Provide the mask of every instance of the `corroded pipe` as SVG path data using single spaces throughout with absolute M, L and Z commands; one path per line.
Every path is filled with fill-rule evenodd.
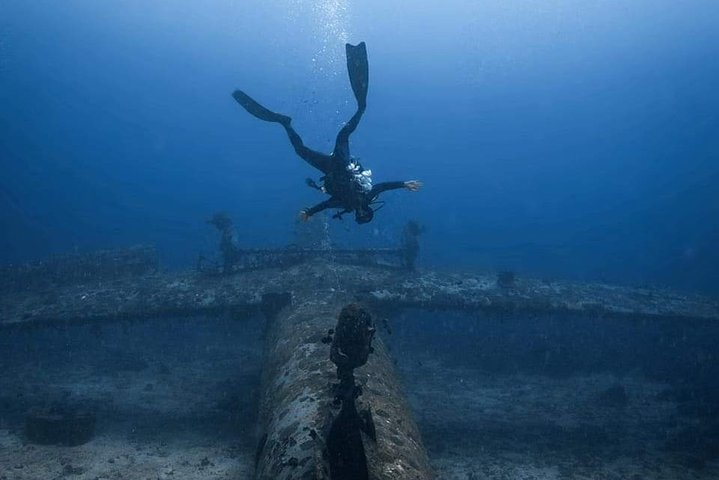
M 359 478 L 370 480 L 427 480 L 433 478 L 420 436 L 401 391 L 389 357 L 380 339 L 374 338 L 373 349 L 366 364 L 354 370 L 354 377 L 363 394 L 357 398 L 356 409 L 367 423 L 358 431 L 349 431 L 342 428 L 342 402 L 337 400 L 340 390 L 336 367 L 330 360 L 329 331 L 335 329 L 339 312 L 351 300 L 340 293 L 318 294 L 296 300 L 294 304 L 268 316 L 260 414 L 261 439 L 258 445 L 256 460 L 256 480 L 340 480 L 332 476 L 331 460 L 345 447 L 358 454 L 351 461 L 362 461 L 367 470 L 360 467 L 353 469 Z

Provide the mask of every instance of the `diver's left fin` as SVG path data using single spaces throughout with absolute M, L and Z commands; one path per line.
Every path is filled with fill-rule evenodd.
M 257 118 L 265 121 L 279 123 L 285 125 L 289 125 L 291 121 L 290 117 L 274 112 L 261 105 L 241 90 L 235 90 L 232 95 L 235 100 L 249 113 Z

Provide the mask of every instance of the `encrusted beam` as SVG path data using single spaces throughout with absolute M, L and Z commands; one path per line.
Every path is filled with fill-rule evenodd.
M 473 311 L 550 313 L 567 312 L 585 315 L 627 316 L 653 318 L 719 320 L 719 302 L 715 299 L 661 289 L 616 286 L 599 283 L 548 281 L 522 277 L 502 281 L 494 274 L 415 272 L 337 264 L 320 259 L 282 269 L 277 268 L 225 276 L 209 276 L 194 272 L 158 274 L 97 280 L 83 284 L 0 291 L 0 328 L 27 327 L 51 324 L 101 322 L 129 319 L 187 316 L 256 310 L 264 293 L 272 291 L 294 292 L 300 298 L 303 292 L 334 289 L 349 292 L 379 307 L 408 307 Z
M 518 277 L 504 283 L 501 275 L 487 274 L 438 273 L 429 271 L 399 279 L 395 284 L 379 285 L 368 293 L 375 302 L 399 307 L 500 312 L 559 313 L 566 312 L 584 315 L 627 316 L 654 318 L 698 319 L 719 320 L 719 301 L 714 298 L 693 294 L 680 293 L 672 290 L 652 287 L 632 287 L 593 282 L 576 282 Z
M 344 293 L 326 290 L 294 298 L 293 304 L 280 310 L 269 308 L 259 425 L 262 435 L 257 451 L 256 480 L 355 480 L 425 480 L 433 478 L 417 427 L 401 391 L 390 360 L 381 341 L 374 338 L 373 349 L 366 364 L 355 369 L 354 376 L 362 392 L 357 399 L 356 418 L 347 415 L 344 403 L 352 400 L 352 390 L 343 393 L 335 364 L 330 361 L 330 345 L 339 313 L 351 297 Z M 351 354 L 346 341 L 341 348 L 333 344 L 333 361 Z M 274 305 L 283 296 L 272 296 Z

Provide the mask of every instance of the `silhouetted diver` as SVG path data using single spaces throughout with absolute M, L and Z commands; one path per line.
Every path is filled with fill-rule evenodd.
M 237 102 L 255 117 L 265 121 L 279 123 L 284 127 L 295 150 L 299 156 L 325 175 L 321 178 L 322 186 L 318 186 L 313 180 L 307 178 L 307 184 L 330 195 L 329 199 L 312 207 L 301 210 L 300 217 L 303 221 L 321 211 L 329 208 L 340 209 L 333 217 L 338 218 L 347 213 L 355 211 L 355 221 L 360 224 L 370 222 L 375 214 L 371 206 L 383 191 L 403 188 L 416 192 L 423 184 L 417 180 L 385 182 L 372 185 L 370 170 L 365 170 L 350 153 L 349 144 L 349 137 L 355 130 L 365 110 L 369 75 L 365 42 L 355 45 L 346 44 L 347 65 L 350 81 L 358 106 L 357 111 L 338 133 L 333 152 L 328 155 L 313 150 L 305 146 L 301 138 L 291 126 L 291 118 L 271 111 L 260 104 L 239 89 L 232 94 Z

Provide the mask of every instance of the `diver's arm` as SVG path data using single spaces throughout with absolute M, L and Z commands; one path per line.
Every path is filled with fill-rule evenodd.
M 299 214 L 299 218 L 304 221 L 308 220 L 312 216 L 326 209 L 331 208 L 336 208 L 340 207 L 339 201 L 333 197 L 316 205 L 310 208 L 306 208 L 301 210 Z
M 377 196 L 383 192 L 388 190 L 399 189 L 405 188 L 411 191 L 417 191 L 423 186 L 422 182 L 414 180 L 409 181 L 404 181 L 384 182 L 376 184 L 372 189 L 370 194 L 373 198 Z

